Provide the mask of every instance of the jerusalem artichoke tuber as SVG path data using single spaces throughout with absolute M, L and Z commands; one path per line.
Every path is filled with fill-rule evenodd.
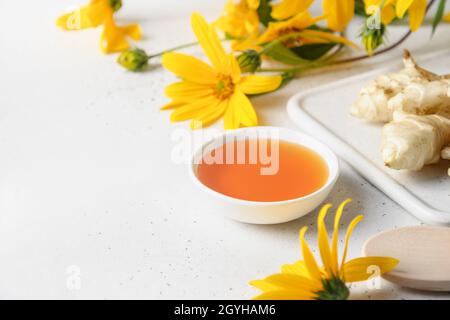
M 447 113 L 450 109 L 450 75 L 439 76 L 418 66 L 407 50 L 404 54 L 404 62 L 405 68 L 399 72 L 380 76 L 369 84 L 369 85 L 361 90 L 358 98 L 351 108 L 352 115 L 362 118 L 368 121 L 385 122 L 391 121 L 395 111 L 401 111 L 416 114 L 431 114 L 443 111 Z
M 441 151 L 446 146 L 450 144 L 450 119 L 445 115 L 438 114 L 422 116 L 395 112 L 393 116 L 393 121 L 383 127 L 381 152 L 384 163 L 389 167 L 395 169 L 421 170 L 425 165 L 438 162 L 441 156 Z

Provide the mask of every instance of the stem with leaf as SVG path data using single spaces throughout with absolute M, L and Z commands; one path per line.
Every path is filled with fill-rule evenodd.
M 305 66 L 301 66 L 290 68 L 266 69 L 262 68 L 258 71 L 265 72 L 287 72 L 296 73 L 313 69 L 333 65 L 338 65 L 348 63 L 355 62 L 363 60 L 379 55 L 383 54 L 394 49 L 406 41 L 412 33 L 412 30 L 408 30 L 401 38 L 391 45 L 381 50 L 377 51 L 371 55 L 366 54 L 354 57 L 333 61 L 328 60 L 324 61 L 313 62 Z M 427 7 L 426 11 L 427 13 L 436 0 L 431 0 Z M 295 36 L 294 34 L 291 35 Z

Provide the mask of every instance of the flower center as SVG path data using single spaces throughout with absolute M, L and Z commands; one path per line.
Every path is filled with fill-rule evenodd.
M 218 81 L 213 88 L 214 90 L 214 95 L 218 98 L 222 100 L 227 98 L 234 93 L 234 90 L 235 86 L 233 82 L 231 77 L 227 75 L 219 74 L 217 77 Z
M 329 279 L 322 279 L 323 290 L 316 293 L 318 300 L 347 300 L 349 296 L 349 289 L 341 279 L 337 278 L 333 278 Z

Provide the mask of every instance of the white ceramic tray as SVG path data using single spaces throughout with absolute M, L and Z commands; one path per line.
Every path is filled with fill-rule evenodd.
M 288 102 L 288 112 L 293 121 L 303 130 L 325 143 L 335 151 L 339 157 L 347 162 L 364 177 L 412 214 L 426 223 L 433 224 L 450 225 L 450 177 L 446 174 L 450 165 L 450 161 L 442 161 L 436 165 L 428 166 L 423 170 L 419 172 L 398 171 L 387 168 L 382 162 L 379 149 L 381 138 L 382 124 L 369 124 L 350 115 L 349 110 L 359 91 L 368 81 L 383 73 L 402 69 L 402 62 L 398 62 L 388 67 L 349 78 L 294 95 Z M 444 74 L 450 73 L 450 51 L 444 51 L 421 57 L 416 57 L 419 64 L 437 73 Z

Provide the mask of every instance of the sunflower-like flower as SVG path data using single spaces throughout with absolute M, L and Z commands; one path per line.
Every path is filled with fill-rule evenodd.
M 321 210 L 318 217 L 318 244 L 323 267 L 319 266 L 304 237 L 308 227 L 303 227 L 300 232 L 300 244 L 304 260 L 288 265 L 282 266 L 281 273 L 272 275 L 264 279 L 250 282 L 250 284 L 264 292 L 254 299 L 265 300 L 343 300 L 349 298 L 349 290 L 346 283 L 366 281 L 373 275 L 368 271 L 375 267 L 378 268 L 379 274 L 389 273 L 398 263 L 397 259 L 386 257 L 361 257 L 346 262 L 347 250 L 351 234 L 363 217 L 361 214 L 351 221 L 346 233 L 344 248 L 340 263 L 338 252 L 338 237 L 340 220 L 345 206 L 352 199 L 348 199 L 341 204 L 337 210 L 334 222 L 334 230 L 330 246 L 325 220 L 330 204 L 325 205 Z
M 258 40 L 259 43 L 266 43 L 292 34 L 293 37 L 283 41 L 286 46 L 293 47 L 306 44 L 325 43 L 333 42 L 334 43 L 341 43 L 353 46 L 355 46 L 352 42 L 345 38 L 325 31 L 309 29 L 308 28 L 314 25 L 319 21 L 324 19 L 324 16 L 314 17 L 307 11 L 304 11 L 297 14 L 291 18 L 285 21 L 269 23 L 267 30 L 262 34 Z
M 282 0 L 280 3 L 274 4 L 272 6 L 271 16 L 278 20 L 284 20 L 293 16 L 298 13 L 306 11 L 310 7 L 314 0 Z
M 58 18 L 56 24 L 63 29 L 71 31 L 97 27 L 103 24 L 103 31 L 101 37 L 100 46 L 101 50 L 105 53 L 120 52 L 129 48 L 127 37 L 130 37 L 135 40 L 139 40 L 141 37 L 141 31 L 139 25 L 135 24 L 131 24 L 126 26 L 117 26 L 114 20 L 114 13 L 122 7 L 122 0 L 91 0 L 87 5 L 83 6 L 77 10 L 68 13 Z
M 214 28 L 207 23 L 203 17 L 196 13 L 191 16 L 192 28 L 202 49 L 212 64 L 211 66 L 196 58 L 188 55 L 172 52 L 163 55 L 162 63 L 164 67 L 179 76 L 182 80 L 166 87 L 165 94 L 173 100 L 162 109 L 175 109 L 171 115 L 171 121 L 183 121 L 191 119 L 191 128 L 204 127 L 214 122 L 224 115 L 224 129 L 234 129 L 243 126 L 254 126 L 258 124 L 256 113 L 246 94 L 258 94 L 273 91 L 279 87 L 282 80 L 281 76 L 264 76 L 252 75 L 242 76 L 237 59 L 231 54 L 226 54 Z
M 427 0 L 396 0 L 396 14 L 398 18 L 403 18 L 408 11 L 409 25 L 411 30 L 416 31 L 420 28 L 424 19 L 427 9 Z
M 339 32 L 344 31 L 354 16 L 355 8 L 355 0 L 323 0 L 323 10 L 326 17 L 327 21 L 328 28 L 334 31 Z
M 215 25 L 221 30 L 234 39 L 232 43 L 232 49 L 236 51 L 243 51 L 249 49 L 254 49 L 259 50 L 260 48 L 255 43 L 254 39 L 257 39 L 258 35 L 259 35 L 260 23 L 259 17 L 257 11 L 259 4 L 259 0 L 240 0 L 237 4 L 232 0 L 228 0 L 225 6 L 223 14 L 216 20 Z

